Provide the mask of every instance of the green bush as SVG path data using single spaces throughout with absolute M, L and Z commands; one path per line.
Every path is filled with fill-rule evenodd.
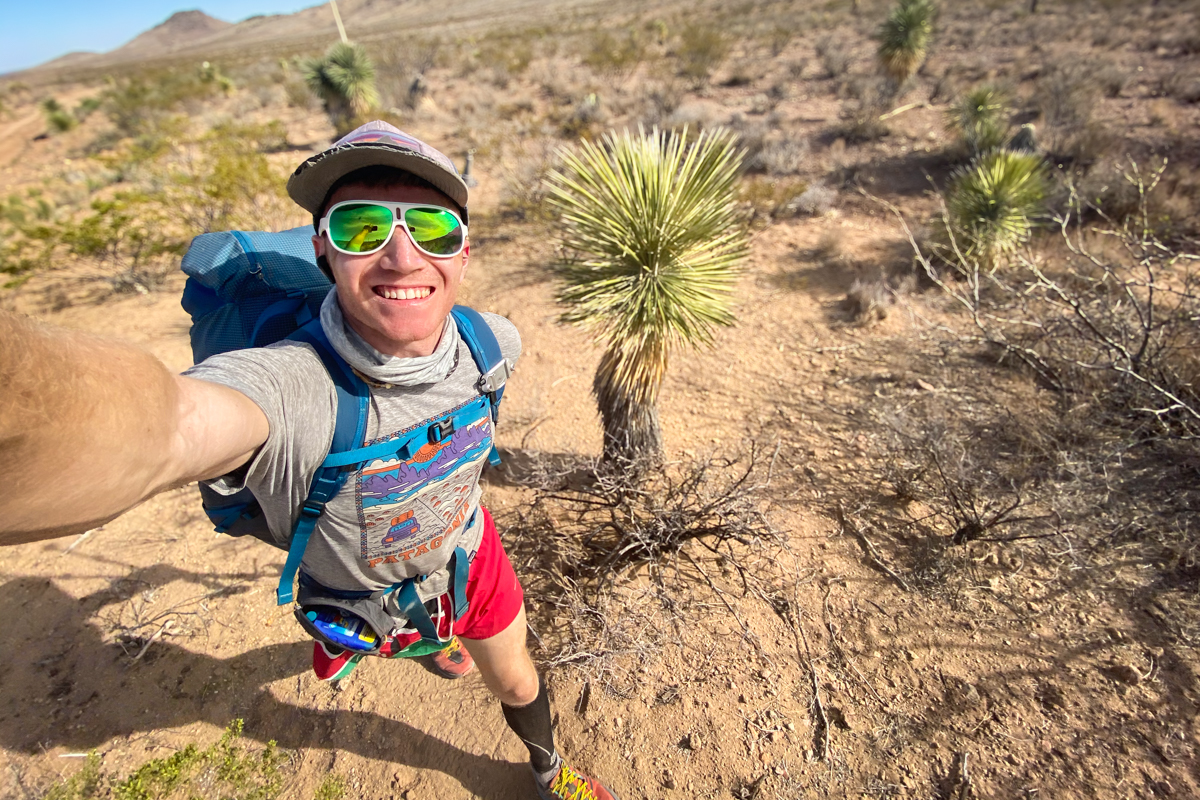
M 40 103 L 42 110 L 51 129 L 60 133 L 70 131 L 78 125 L 78 120 L 54 98 L 47 98 Z
M 243 724 L 240 719 L 232 722 L 216 743 L 202 750 L 193 743 L 167 756 L 147 761 L 125 779 L 120 781 L 102 775 L 100 757 L 90 752 L 83 768 L 72 777 L 54 784 L 44 796 L 44 800 L 99 800 L 104 797 L 118 800 L 271 800 L 282 794 L 286 758 L 271 740 L 259 753 L 241 744 Z M 317 790 L 313 800 L 337 800 L 344 796 L 344 780 L 327 778 Z
M 602 75 L 621 76 L 630 74 L 645 57 L 645 48 L 636 30 L 630 30 L 623 36 L 615 36 L 611 31 L 603 30 L 593 34 L 583 58 L 583 63 Z
M 178 168 L 169 171 L 165 181 L 167 201 L 187 226 L 186 235 L 243 227 L 258 228 L 271 226 L 270 214 L 277 210 L 284 196 L 284 178 L 273 171 L 264 153 L 281 149 L 287 142 L 281 122 L 275 121 L 265 125 L 226 124 L 215 127 L 197 142 L 195 157 L 183 160 Z
M 205 80 L 201 70 L 166 70 L 148 72 L 123 80 L 109 79 L 109 87 L 102 95 L 103 108 L 121 137 L 136 137 L 155 127 L 159 120 L 183 107 L 191 108 L 223 91 L 220 81 Z

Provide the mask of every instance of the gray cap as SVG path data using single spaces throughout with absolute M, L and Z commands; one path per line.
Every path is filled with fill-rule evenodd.
M 361 168 L 371 166 L 392 166 L 422 178 L 443 192 L 465 210 L 468 198 L 468 189 L 451 160 L 441 152 L 384 121 L 372 121 L 361 126 L 340 139 L 330 148 L 307 159 L 295 171 L 287 183 L 288 194 L 299 205 L 311 213 L 317 212 L 334 184 L 342 177 Z

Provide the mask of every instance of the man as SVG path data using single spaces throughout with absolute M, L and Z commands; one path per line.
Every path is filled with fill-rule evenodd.
M 0 315 L 0 479 L 7 487 L 0 497 L 0 544 L 30 541 L 91 528 L 164 489 L 201 479 L 221 494 L 251 488 L 274 534 L 287 538 L 332 439 L 337 398 L 331 378 L 311 345 L 297 341 L 215 355 L 180 376 L 171 376 L 154 358 L 128 347 L 45 330 L 9 315 Z M 302 164 L 287 183 L 290 197 L 313 214 L 317 263 L 335 283 L 321 309 L 321 326 L 333 348 L 371 388 L 365 444 L 388 441 L 477 400 L 479 374 L 449 315 L 469 261 L 466 187 L 447 156 L 383 122 L 368 123 Z M 484 416 L 462 447 L 436 441 L 406 458 L 396 455 L 362 464 L 325 508 L 303 556 L 300 587 L 336 596 L 377 593 L 402 581 L 444 578 L 453 551 L 471 553 L 466 614 L 450 624 L 502 708 L 507 723 L 528 747 L 539 799 L 616 800 L 610 791 L 567 765 L 556 751 L 546 690 L 528 655 L 522 591 L 480 497 L 478 477 L 491 442 L 491 418 Z M 350 652 L 316 642 L 313 667 L 321 678 L 344 677 L 357 661 Z M 520 337 L 507 319 L 486 315 L 505 356 L 514 363 L 520 353 Z M 462 673 L 471 663 L 453 647 L 440 658 L 443 671 Z M 381 655 L 394 655 L 420 637 L 402 632 L 388 638 Z M 89 481 L 54 481 L 73 467 Z M 407 620 L 396 617 L 394 631 L 404 631 Z M 403 558 L 393 555 L 403 539 Z

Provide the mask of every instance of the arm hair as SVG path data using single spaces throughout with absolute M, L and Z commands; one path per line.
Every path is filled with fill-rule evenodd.
M 0 310 L 0 546 L 39 540 L 92 529 L 161 491 L 193 480 L 217 476 L 246 463 L 265 440 L 269 428 L 265 417 L 253 402 L 233 389 L 175 375 L 150 354 L 129 345 L 50 327 Z

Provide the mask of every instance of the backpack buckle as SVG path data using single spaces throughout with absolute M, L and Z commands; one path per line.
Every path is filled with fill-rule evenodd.
M 491 394 L 503 388 L 507 380 L 511 375 L 513 370 L 511 362 L 505 358 L 481 376 L 476 386 L 480 394 Z
M 304 503 L 301 509 L 301 516 L 315 519 L 321 516 L 325 508 L 326 503 L 309 500 Z
M 455 431 L 453 420 L 448 418 L 439 422 L 431 424 L 428 430 L 428 437 L 431 444 L 438 444 L 449 438 Z

